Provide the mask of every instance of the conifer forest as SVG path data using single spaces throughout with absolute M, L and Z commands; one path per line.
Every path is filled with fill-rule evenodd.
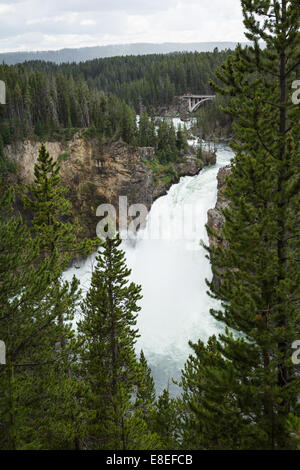
M 103 57 L 90 60 L 56 63 L 45 60 L 31 60 L 9 65 L 0 63 L 0 199 L 0 450 L 137 451 L 171 451 L 177 454 L 198 451 L 243 450 L 300 451 L 300 0 L 230 0 L 238 9 L 245 42 L 224 49 Z M 199 209 L 192 222 L 202 225 L 186 249 L 185 235 L 175 240 L 180 221 L 189 222 L 177 209 L 192 203 Z M 144 241 L 141 235 L 159 228 L 168 219 L 168 236 Z M 121 224 L 127 223 L 127 216 L 136 232 L 134 241 L 124 240 Z M 155 15 L 156 3 L 141 2 L 142 16 Z M 0 52 L 29 50 L 6 45 L 0 34 Z M 145 224 L 136 221 L 145 206 L 148 214 Z M 126 196 L 128 214 L 122 217 L 121 202 Z M 50 36 L 47 14 L 40 24 Z M 105 236 L 99 234 L 100 215 Z M 37 19 L 33 19 L 30 27 L 36 32 Z M 66 21 L 66 38 L 72 26 Z

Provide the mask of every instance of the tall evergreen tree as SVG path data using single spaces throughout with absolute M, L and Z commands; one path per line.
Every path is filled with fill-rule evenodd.
M 138 302 L 141 297 L 141 287 L 127 281 L 131 271 L 125 265 L 124 251 L 120 250 L 121 239 L 118 235 L 114 238 L 107 238 L 98 252 L 97 265 L 92 275 L 91 286 L 82 305 L 83 319 L 78 325 L 79 339 L 82 345 L 80 358 L 81 364 L 81 375 L 84 381 L 90 388 L 90 394 L 87 400 L 87 408 L 92 415 L 87 424 L 88 430 L 87 447 L 95 449 L 131 449 L 146 445 L 143 437 L 148 441 L 151 437 L 144 422 L 139 414 L 134 414 L 134 404 L 133 395 L 136 391 L 139 372 L 134 347 L 138 334 L 136 327 L 137 313 L 140 309 Z
M 0 205 L 1 218 L 0 223 L 0 281 L 1 285 L 0 304 L 0 338 L 6 343 L 7 364 L 0 369 L 0 407 L 1 411 L 0 448 L 5 449 L 54 448 L 60 426 L 65 427 L 65 415 L 55 420 L 63 410 L 60 400 L 58 370 L 68 367 L 71 357 L 54 348 L 62 336 L 67 334 L 70 328 L 57 322 L 62 314 L 68 319 L 72 319 L 74 311 L 74 304 L 77 294 L 77 283 L 60 285 L 56 281 L 52 257 L 37 263 L 40 256 L 39 247 L 20 217 L 15 217 L 13 213 L 13 197 L 11 189 L 1 198 Z M 66 441 L 62 437 L 60 446 L 66 445 Z
M 236 397 L 231 389 L 230 376 L 227 369 L 227 363 L 218 349 L 218 340 L 214 336 L 209 339 L 207 346 L 200 339 L 197 344 L 190 343 L 193 352 L 188 359 L 182 372 L 181 384 L 182 394 L 178 405 L 180 442 L 182 448 L 187 449 L 218 450 L 223 449 L 242 448 L 240 433 L 241 422 L 240 411 L 236 401 Z
M 58 162 L 54 160 L 47 150 L 45 144 L 42 144 L 36 164 L 34 168 L 34 182 L 27 186 L 27 194 L 24 196 L 25 208 L 30 209 L 33 215 L 33 221 L 32 232 L 45 257 L 56 255 L 56 265 L 61 273 L 73 257 L 79 253 L 86 254 L 92 249 L 93 242 L 86 239 L 82 243 L 77 243 L 77 238 L 81 228 L 75 220 L 75 225 L 65 219 L 71 214 L 72 204 L 65 198 L 69 189 L 61 185 L 60 168 Z
M 180 124 L 176 133 L 176 145 L 179 151 L 186 150 L 188 145 L 186 134 L 186 129 L 182 129 L 181 125 Z
M 138 143 L 140 147 L 155 147 L 156 143 L 156 137 L 155 124 L 153 119 L 149 118 L 148 114 L 145 111 L 140 117 L 138 133 Z
M 33 217 L 33 223 L 31 229 L 31 235 L 40 252 L 34 264 L 43 266 L 47 262 L 48 285 L 45 294 L 41 301 L 46 299 L 46 295 L 50 298 L 48 307 L 49 323 L 53 322 L 53 334 L 49 336 L 48 353 L 56 358 L 48 363 L 47 373 L 38 375 L 33 383 L 31 393 L 41 390 L 45 392 L 45 402 L 48 402 L 48 412 L 44 413 L 45 419 L 41 419 L 42 423 L 37 441 L 47 448 L 71 448 L 76 445 L 77 433 L 80 422 L 76 426 L 74 416 L 77 412 L 78 398 L 80 393 L 79 381 L 72 375 L 74 352 L 74 335 L 70 322 L 72 321 L 79 295 L 78 282 L 74 277 L 71 286 L 61 280 L 62 273 L 74 256 L 85 253 L 93 246 L 93 242 L 85 240 L 80 243 L 75 242 L 79 229 L 78 225 L 63 220 L 71 211 L 71 205 L 65 197 L 68 188 L 62 187 L 60 183 L 59 166 L 47 152 L 45 145 L 41 146 L 37 163 L 34 169 L 35 180 L 28 188 L 28 192 L 25 196 L 25 206 L 31 209 Z M 38 415 L 43 412 L 44 404 L 38 399 L 35 410 Z M 64 408 L 59 401 L 64 398 Z M 40 309 L 45 308 L 41 304 Z
M 148 364 L 144 354 L 143 349 L 140 354 L 139 363 L 139 374 L 137 384 L 136 401 L 135 405 L 138 410 L 139 408 L 142 412 L 143 419 L 149 424 L 155 401 L 156 395 L 154 382 L 151 370 Z
M 225 224 L 222 235 L 227 247 L 211 247 L 210 254 L 214 272 L 220 279 L 220 287 L 210 283 L 211 295 L 222 301 L 222 310 L 212 312 L 213 316 L 228 327 L 218 340 L 217 349 L 225 361 L 224 371 L 206 368 L 206 373 L 217 378 L 214 382 L 210 379 L 211 395 L 232 394 L 240 415 L 239 430 L 240 444 L 234 438 L 236 422 L 232 428 L 224 427 L 232 437 L 231 448 L 238 446 L 249 449 L 292 449 L 295 444 L 290 438 L 287 423 L 290 412 L 299 417 L 299 366 L 292 364 L 292 343 L 300 337 L 299 324 L 300 247 L 299 204 L 300 107 L 291 103 L 292 84 L 299 62 L 299 34 L 300 12 L 298 2 L 294 0 L 242 0 L 244 23 L 247 29 L 247 37 L 254 45 L 243 49 L 239 47 L 223 66 L 218 76 L 224 84 L 223 88 L 215 86 L 218 91 L 231 96 L 233 100 L 228 110 L 234 118 L 235 141 L 233 145 L 236 155 L 232 163 L 232 172 L 227 181 L 226 193 L 231 205 L 224 210 Z M 208 419 L 212 419 L 218 409 L 220 416 L 225 416 L 222 404 L 216 401 Z M 262 50 L 259 39 L 264 40 L 266 47 Z M 201 361 L 202 353 L 200 349 L 196 353 Z M 201 382 L 201 368 L 197 380 Z

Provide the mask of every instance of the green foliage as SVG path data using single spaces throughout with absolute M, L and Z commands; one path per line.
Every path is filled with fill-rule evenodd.
M 72 332 L 68 322 L 72 320 L 78 295 L 77 282 L 74 278 L 71 284 L 61 283 L 59 277 L 61 273 L 57 265 L 57 260 L 55 256 L 44 258 L 40 252 L 37 238 L 33 239 L 29 230 L 20 218 L 13 215 L 13 194 L 10 190 L 5 192 L 0 201 L 0 268 L 1 282 L 0 305 L 0 338 L 6 343 L 7 364 L 0 369 L 0 445 L 1 449 L 30 449 L 72 447 L 72 437 L 68 429 L 74 417 L 66 411 L 74 408 L 74 404 L 70 407 L 67 398 L 74 401 L 74 390 L 70 391 L 71 381 L 66 377 L 72 360 Z M 65 413 L 62 411 L 61 400 L 64 396 Z M 62 342 L 63 337 L 64 349 L 56 347 Z M 65 322 L 60 321 L 63 316 Z
M 86 401 L 86 405 L 91 417 L 87 423 L 88 434 L 86 440 L 86 444 L 89 448 L 98 449 L 136 449 L 146 445 L 147 438 L 152 437 L 142 416 L 148 411 L 136 409 L 133 398 L 137 383 L 139 383 L 138 401 L 141 393 L 145 392 L 145 383 L 149 387 L 149 374 L 146 379 L 141 378 L 141 374 L 150 372 L 146 368 L 145 362 L 138 364 L 135 354 L 134 346 L 138 335 L 136 324 L 137 313 L 140 309 L 138 302 L 141 298 L 141 287 L 127 281 L 131 271 L 125 265 L 124 252 L 119 249 L 121 242 L 120 236 L 113 239 L 107 238 L 98 252 L 97 265 L 92 276 L 91 286 L 82 305 L 83 319 L 78 326 L 81 349 L 80 360 L 81 364 L 80 375 L 91 390 Z
M 232 116 L 225 113 L 224 112 L 223 108 L 230 105 L 230 97 L 225 97 L 219 94 L 214 101 L 206 103 L 207 104 L 201 106 L 196 113 L 197 122 L 195 131 L 197 132 L 200 138 L 204 139 L 204 140 L 232 135 Z
M 1 124 L 0 131 L 5 145 L 13 140 L 30 137 L 42 140 L 62 140 L 69 139 L 80 129 L 86 129 L 87 135 L 105 140 L 121 138 L 126 143 L 133 144 L 135 136 L 135 112 L 124 101 L 113 95 L 106 96 L 94 87 L 89 87 L 86 81 L 81 78 L 75 79 L 69 74 L 64 74 L 60 71 L 54 71 L 50 74 L 45 71 L 35 70 L 35 66 L 27 68 L 24 64 L 9 67 L 5 65 L 0 65 L 0 78 L 7 84 L 7 105 L 0 108 L 0 116 Z
M 161 441 L 161 449 L 168 450 L 174 450 L 178 449 L 179 444 L 178 437 L 178 412 L 177 403 L 175 399 L 171 398 L 168 390 L 164 390 L 162 394 L 158 398 L 157 402 L 155 404 L 154 410 L 152 414 L 152 430 L 157 433 Z
M 5 136 L 4 138 L 0 132 L 0 178 L 4 178 L 11 174 L 15 174 L 17 170 L 17 166 L 16 165 L 12 160 L 8 159 L 6 155 L 5 156 L 4 148 Z
M 71 326 L 79 297 L 78 281 L 74 278 L 70 284 L 61 280 L 61 275 L 71 258 L 91 247 L 91 242 L 76 243 L 76 227 L 62 219 L 71 212 L 70 203 L 65 199 L 66 189 L 60 186 L 59 165 L 51 158 L 44 145 L 40 149 L 38 161 L 34 170 L 35 180 L 28 188 L 28 193 L 25 197 L 25 206 L 32 211 L 33 221 L 31 228 L 27 229 L 20 219 L 9 218 L 3 231 L 16 224 L 15 235 L 10 239 L 15 243 L 22 240 L 22 248 L 17 251 L 8 244 L 8 257 L 18 256 L 13 263 L 5 258 L 7 265 L 14 269 L 12 278 L 9 267 L 5 275 L 8 288 L 0 302 L 4 317 L 3 328 L 0 333 L 7 346 L 8 356 L 8 366 L 4 369 L 2 386 L 3 394 L 3 420 L 9 424 L 3 428 L 8 430 L 7 439 L 3 436 L 3 448 L 34 449 L 74 448 L 77 441 L 84 433 L 83 419 L 85 415 L 84 410 L 79 411 L 78 406 L 82 393 L 77 380 L 72 373 L 74 358 L 74 333 Z M 22 276 L 15 287 L 15 278 L 18 272 Z M 9 235 L 4 232 L 4 242 Z M 65 403 L 62 409 L 61 400 Z M 15 289 L 15 294 L 9 291 Z
M 138 376 L 137 383 L 136 400 L 135 405 L 136 409 L 141 410 L 141 414 L 144 421 L 149 425 L 151 421 L 151 417 L 153 410 L 155 399 L 156 397 L 154 381 L 149 367 L 143 351 L 141 351 L 138 366 Z
M 157 143 L 157 139 L 154 119 L 149 117 L 147 113 L 147 111 L 140 116 L 139 126 L 138 139 L 138 143 L 140 147 L 155 147 Z
M 75 83 L 81 78 L 87 81 L 90 87 L 102 91 L 107 95 L 111 93 L 116 95 L 139 112 L 141 100 L 148 110 L 168 105 L 173 101 L 175 96 L 180 96 L 188 91 L 192 93 L 211 94 L 209 80 L 215 78 L 215 71 L 223 62 L 229 54 L 229 51 L 217 51 L 212 52 L 161 54 L 106 58 L 82 62 L 78 64 L 66 64 L 56 65 L 50 62 L 32 61 L 16 67 L 37 71 L 51 75 L 60 73 L 67 77 L 71 75 Z
M 228 328 L 218 339 L 217 350 L 225 362 L 222 373 L 217 363 L 210 368 L 205 365 L 207 350 L 201 348 L 196 351 L 197 383 L 201 383 L 204 366 L 205 394 L 197 399 L 206 407 L 206 395 L 212 398 L 212 411 L 219 410 L 219 423 L 226 422 L 227 411 L 218 405 L 219 392 L 230 393 L 236 409 L 231 417 L 237 416 L 238 421 L 227 420 L 227 434 L 231 441 L 224 441 L 226 448 L 263 449 L 284 449 L 295 448 L 295 443 L 291 440 L 286 424 L 290 412 L 299 417 L 299 366 L 292 364 L 292 343 L 300 337 L 299 296 L 300 275 L 299 262 L 300 247 L 299 230 L 299 198 L 300 106 L 291 106 L 291 91 L 296 69 L 299 65 L 299 34 L 300 12 L 295 2 L 243 0 L 242 4 L 247 36 L 254 45 L 245 49 L 237 47 L 234 55 L 230 56 L 217 75 L 224 85 L 214 87 L 225 96 L 232 96 L 227 110 L 234 119 L 235 142 L 232 146 L 236 154 L 232 164 L 232 171 L 227 180 L 226 195 L 230 201 L 230 206 L 224 210 L 225 224 L 220 239 L 227 242 L 221 246 L 211 247 L 210 253 L 214 274 L 220 278 L 220 286 L 209 283 L 211 295 L 222 301 L 222 309 L 211 313 Z M 194 418 L 200 427 L 201 403 Z M 266 49 L 260 49 L 258 39 L 266 41 Z M 212 448 L 217 444 L 214 439 L 205 446 Z M 188 377 L 188 388 L 191 392 L 192 383 Z M 210 411 L 208 422 L 213 418 Z M 198 398 L 195 390 L 192 397 Z M 238 427 L 238 441 L 235 436 Z
M 159 159 L 155 159 L 151 162 L 145 161 L 145 164 L 153 171 L 154 183 L 158 185 L 161 181 L 164 184 L 168 185 L 177 181 L 178 181 L 178 175 L 174 167 L 174 164 L 170 162 L 168 163 L 161 164 L 158 160 Z
M 32 233 L 36 237 L 40 247 L 45 256 L 55 256 L 57 260 L 57 265 L 62 271 L 76 254 L 86 254 L 90 252 L 96 241 L 84 239 L 81 243 L 77 243 L 77 238 L 81 229 L 77 222 L 74 224 L 65 220 L 71 213 L 72 205 L 66 198 L 68 192 L 68 188 L 62 186 L 59 173 L 60 169 L 59 163 L 53 160 L 43 143 L 40 149 L 38 159 L 34 169 L 34 173 L 35 179 L 33 183 L 27 186 L 27 194 L 24 195 L 25 208 L 30 209 L 33 214 L 33 222 Z
M 180 431 L 180 440 L 182 448 L 187 449 L 217 450 L 224 449 L 237 449 L 242 448 L 240 432 L 241 420 L 235 396 L 232 390 L 230 364 L 220 353 L 216 337 L 211 337 L 206 346 L 200 340 L 195 344 L 190 343 L 193 353 L 188 359 L 182 372 L 181 385 L 183 392 L 179 401 Z
M 295 443 L 297 450 L 300 450 L 300 418 L 299 418 L 292 414 L 291 413 L 288 417 L 287 424 L 287 428 L 291 435 L 291 437 L 295 442 Z
M 2 153 L 2 157 L 0 154 L 0 178 L 4 178 L 3 179 L 9 176 L 9 175 L 16 174 L 17 172 L 17 165 L 11 160 L 4 155 Z
M 100 138 L 105 141 L 121 139 L 128 144 L 136 145 L 136 135 L 135 112 L 140 112 L 141 101 L 145 105 L 149 112 L 156 108 L 171 104 L 175 96 L 179 96 L 187 92 L 210 94 L 209 79 L 215 78 L 215 69 L 223 63 L 229 52 L 216 52 L 212 53 L 182 53 L 178 54 L 123 57 L 117 57 L 106 59 L 98 59 L 77 64 L 66 64 L 56 65 L 50 62 L 34 61 L 12 66 L 0 65 L 0 77 L 7 85 L 7 105 L 0 109 L 1 132 L 6 146 L 10 141 L 30 136 L 45 140 L 62 140 L 71 138 L 78 129 L 85 129 L 87 136 Z M 153 125 L 149 133 L 142 131 L 139 146 L 153 146 Z
M 57 160 L 59 164 L 60 163 L 64 161 L 67 161 L 69 159 L 70 155 L 68 152 L 65 152 L 59 155 Z
M 9 145 L 11 142 L 11 131 L 9 125 L 7 121 L 1 120 L 0 125 L 0 135 L 2 139 L 2 142 L 4 146 Z
M 167 119 L 159 119 L 156 124 L 154 118 L 149 117 L 147 113 L 143 113 L 140 118 L 139 127 L 137 133 L 137 139 L 139 147 L 154 147 L 156 157 L 162 165 L 166 165 L 170 162 L 176 162 L 180 160 L 180 155 L 186 151 L 188 147 L 186 129 L 182 129 L 180 125 L 176 132 L 174 127 L 173 122 Z
M 176 141 L 176 133 L 172 122 L 167 122 L 169 121 L 164 119 L 158 121 L 158 125 L 157 136 L 156 155 L 160 163 L 164 164 L 170 162 L 176 162 L 179 158 L 179 150 L 178 141 Z M 182 135 L 182 144 L 184 147 L 183 137 Z
M 182 129 L 181 125 L 179 125 L 179 126 L 176 133 L 176 146 L 180 153 L 182 150 L 183 152 L 187 150 L 188 146 L 187 138 L 187 134 L 186 129 Z

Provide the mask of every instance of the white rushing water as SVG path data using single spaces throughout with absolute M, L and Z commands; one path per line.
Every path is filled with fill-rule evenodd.
M 217 175 L 219 168 L 229 163 L 233 155 L 231 150 L 222 144 L 217 147 L 217 165 L 203 169 L 197 176 L 181 178 L 179 183 L 172 186 L 167 195 L 155 201 L 148 216 L 146 229 L 139 232 L 135 243 L 124 240 L 122 246 L 125 251 L 128 265 L 132 270 L 131 279 L 142 286 L 143 297 L 138 320 L 138 325 L 141 336 L 137 344 L 137 353 L 142 348 L 152 369 L 158 392 L 169 384 L 171 392 L 176 394 L 176 387 L 170 383 L 172 377 L 178 378 L 190 351 L 188 341 L 207 340 L 210 335 L 218 333 L 219 327 L 209 312 L 210 308 L 218 306 L 208 295 L 205 279 L 211 279 L 211 268 L 204 249 L 200 244 L 201 239 L 207 244 L 207 236 L 205 226 L 207 219 L 207 211 L 215 206 L 217 194 Z M 65 279 L 71 279 L 74 273 L 80 280 L 84 292 L 89 287 L 95 256 L 91 256 L 81 264 L 80 269 L 69 269 L 65 275 Z M 188 239 L 184 232 L 189 227 Z M 193 225 L 189 224 L 192 219 Z

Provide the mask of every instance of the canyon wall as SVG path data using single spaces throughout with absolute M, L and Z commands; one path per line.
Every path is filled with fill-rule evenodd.
M 68 197 L 73 205 L 73 217 L 78 217 L 80 223 L 83 228 L 82 236 L 92 237 L 96 235 L 96 226 L 99 220 L 96 216 L 96 208 L 103 203 L 111 203 L 118 209 L 119 196 L 127 196 L 129 205 L 136 203 L 144 204 L 149 210 L 154 200 L 165 194 L 171 185 L 179 180 L 181 176 L 197 174 L 205 165 L 216 164 L 216 155 L 212 153 L 205 153 L 202 160 L 198 159 L 191 149 L 187 154 L 183 156 L 180 163 L 169 164 L 166 168 L 155 165 L 154 148 L 132 148 L 121 142 L 109 144 L 102 144 L 96 139 L 86 139 L 76 134 L 69 142 L 46 142 L 46 147 L 55 160 L 60 161 L 62 183 L 69 188 Z M 34 177 L 34 168 L 41 143 L 26 140 L 6 147 L 6 155 L 16 163 L 18 170 L 17 178 L 19 183 L 30 183 Z
M 221 237 L 220 238 L 209 233 L 209 247 L 221 247 L 226 248 L 226 241 L 221 236 L 222 229 L 224 225 L 225 219 L 222 210 L 228 206 L 229 202 L 228 198 L 224 194 L 226 186 L 226 177 L 230 174 L 231 170 L 230 164 L 219 170 L 217 177 L 218 183 L 218 192 L 216 206 L 208 211 L 208 220 L 207 224 L 211 230 Z M 214 274 L 213 281 L 216 287 L 220 285 L 220 279 Z

